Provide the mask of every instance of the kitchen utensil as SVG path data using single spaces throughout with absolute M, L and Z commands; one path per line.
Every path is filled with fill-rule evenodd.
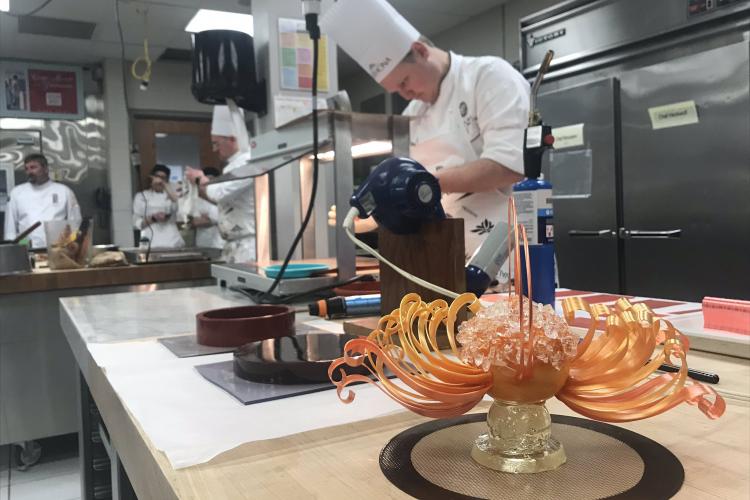
M 16 236 L 10 243 L 17 244 L 32 232 L 38 227 L 41 225 L 41 221 L 37 221 L 28 228 Z
M 295 317 L 294 309 L 288 306 L 280 305 L 253 305 L 225 308 L 205 311 L 196 315 L 196 324 L 197 340 L 199 344 L 218 347 L 236 347 L 250 342 L 283 336 L 294 335 L 295 331 L 294 325 Z
M 10 243 L 2 243 L 0 246 L 0 275 L 14 274 L 17 273 L 30 272 L 31 268 L 27 246 Z
M 297 278 L 308 277 L 314 273 L 330 270 L 330 266 L 323 264 L 307 264 L 301 263 L 295 264 L 293 263 L 288 265 L 284 273 L 284 278 Z M 264 269 L 265 273 L 268 278 L 276 278 L 281 267 L 280 265 L 271 265 Z

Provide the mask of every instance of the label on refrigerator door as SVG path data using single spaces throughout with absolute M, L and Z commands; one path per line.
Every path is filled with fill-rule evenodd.
M 584 145 L 584 123 L 580 123 L 561 127 L 553 128 L 552 130 L 552 134 L 555 139 L 554 144 L 556 150 Z
M 694 100 L 690 100 L 656 107 L 648 108 L 651 120 L 653 130 L 694 124 L 699 122 L 697 110 Z

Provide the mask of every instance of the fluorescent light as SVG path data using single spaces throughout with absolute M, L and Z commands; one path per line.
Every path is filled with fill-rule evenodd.
M 0 0 L 0 12 L 9 12 L 10 4 L 10 0 Z
M 39 129 L 44 127 L 44 120 L 38 119 L 10 118 L 0 118 L 0 128 L 7 129 Z
M 219 29 L 232 30 L 243 32 L 253 36 L 254 32 L 253 27 L 253 16 L 251 15 L 221 11 L 204 9 L 200 9 L 185 27 L 185 31 L 192 33 L 196 33 L 207 30 Z
M 362 144 L 353 145 L 351 149 L 352 157 L 354 159 L 371 156 L 382 155 L 387 154 L 392 152 L 392 143 L 389 141 L 370 141 Z M 320 153 L 318 156 L 319 161 L 333 161 L 335 157 L 334 151 L 329 151 L 324 153 Z M 313 154 L 308 157 L 313 160 Z
M 390 141 L 371 141 L 369 142 L 352 146 L 352 158 L 360 158 L 369 156 L 382 155 L 387 154 L 392 152 L 392 145 Z

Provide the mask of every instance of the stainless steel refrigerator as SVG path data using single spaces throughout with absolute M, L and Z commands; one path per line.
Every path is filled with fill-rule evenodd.
M 554 186 L 555 238 L 561 286 L 572 288 L 698 301 L 707 295 L 750 299 L 750 45 L 748 33 L 749 2 L 706 2 L 667 0 L 656 2 L 610 0 L 590 2 L 573 1 L 522 20 L 524 74 L 533 77 L 536 54 L 553 48 L 558 59 L 538 100 L 543 119 L 556 129 L 557 147 L 546 159 L 544 170 Z M 588 36 L 585 48 L 577 34 L 579 30 Z

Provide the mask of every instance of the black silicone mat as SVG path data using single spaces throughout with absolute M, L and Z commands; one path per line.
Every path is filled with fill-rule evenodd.
M 179 358 L 183 358 L 200 356 L 232 352 L 237 348 L 233 347 L 215 347 L 202 345 L 197 342 L 197 338 L 195 333 L 189 333 L 189 334 L 159 338 L 157 340 Z M 331 333 L 308 325 L 301 323 L 295 325 L 295 334 L 309 334 L 318 332 L 323 333 Z
M 408 429 L 397 435 L 385 446 L 380 455 L 380 467 L 385 476 L 402 491 L 417 498 L 434 499 L 466 499 L 489 498 L 497 499 L 546 498 L 585 498 L 652 499 L 670 498 L 680 490 L 684 480 L 684 469 L 678 459 L 662 445 L 636 433 L 613 425 L 575 417 L 552 415 L 552 435 L 562 443 L 569 461 L 556 470 L 534 474 L 510 474 L 484 468 L 471 459 L 470 454 L 474 436 L 486 431 L 486 414 L 472 414 L 451 419 L 435 420 Z M 458 440 L 451 445 L 450 433 L 461 433 Z M 623 479 L 621 475 L 627 474 L 626 468 L 631 470 L 631 477 Z
M 195 366 L 196 370 L 205 378 L 239 400 L 242 404 L 247 405 L 259 403 L 332 389 L 336 387 L 331 383 L 292 385 L 270 384 L 252 382 L 239 377 L 233 372 L 234 360 Z

